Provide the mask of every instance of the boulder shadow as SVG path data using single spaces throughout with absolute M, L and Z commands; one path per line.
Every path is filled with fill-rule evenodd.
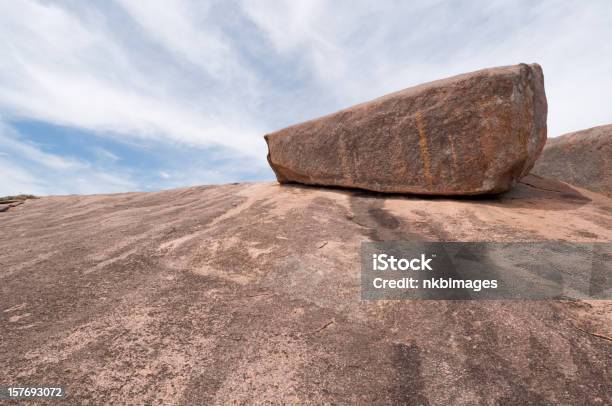
M 361 198 L 387 200 L 391 199 L 400 200 L 458 201 L 512 208 L 524 208 L 538 210 L 574 210 L 593 201 L 566 183 L 544 178 L 537 175 L 529 174 L 517 183 L 514 188 L 507 192 L 498 194 L 492 194 L 461 196 L 454 195 L 450 196 L 438 195 L 386 193 L 370 191 L 362 189 L 349 188 L 336 186 L 310 185 L 295 183 L 285 183 L 280 186 L 303 190 L 324 189 L 336 191 L 340 193 L 349 195 L 349 198 Z

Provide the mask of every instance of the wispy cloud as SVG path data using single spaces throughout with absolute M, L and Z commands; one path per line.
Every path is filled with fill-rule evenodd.
M 212 3 L 177 1 L 171 4 L 164 0 L 153 0 L 145 2 L 122 0 L 117 1 L 145 34 L 178 59 L 184 59 L 202 69 L 211 77 L 216 80 L 227 81 L 237 76 L 245 80 L 249 79 L 249 71 L 242 69 L 239 63 L 240 55 L 236 53 L 223 32 L 222 25 L 215 21 L 211 14 Z
M 13 156 L 28 160 L 48 169 L 63 171 L 66 170 L 78 170 L 88 168 L 88 164 L 75 159 L 62 157 L 44 152 L 35 146 L 22 139 L 18 133 L 10 127 L 0 122 L 0 150 L 4 156 Z
M 9 2 L 3 4 L 0 16 L 1 36 L 5 51 L 0 66 L 0 107 L 5 115 L 32 118 L 60 124 L 118 133 L 124 136 L 163 139 L 199 146 L 219 145 L 253 155 L 265 149 L 259 131 L 246 115 L 241 121 L 233 119 L 241 114 L 243 105 L 230 103 L 217 103 L 219 99 L 246 85 L 247 71 L 230 75 L 221 84 L 217 77 L 227 71 L 236 72 L 236 61 L 225 49 L 223 41 L 217 40 L 206 31 L 200 32 L 190 26 L 187 12 L 172 12 L 180 8 L 152 4 L 133 2 L 127 9 L 133 17 L 131 31 L 113 24 L 112 15 L 119 15 L 123 9 L 73 10 L 54 3 L 26 2 L 20 4 Z M 188 62 L 198 62 L 203 71 L 183 64 L 183 57 Z M 241 79 L 242 83 L 222 84 L 235 77 Z M 188 89 L 185 84 L 186 76 L 192 81 Z M 130 37 L 135 31 L 139 36 L 137 41 Z M 160 54 L 159 45 L 169 52 Z M 204 84 L 201 89 L 193 90 L 200 83 Z
M 32 126 L 20 124 L 16 128 L 0 121 L 0 196 L 24 193 L 32 193 L 41 195 L 62 194 L 108 193 L 141 190 L 156 190 L 195 185 L 228 183 L 238 180 L 263 180 L 267 178 L 267 169 L 254 166 L 251 157 L 233 152 L 229 156 L 224 148 L 195 149 L 188 146 L 173 145 L 163 142 L 150 141 L 140 144 L 128 144 L 110 140 L 92 148 L 88 144 L 100 144 L 99 136 L 86 140 L 80 140 L 83 133 L 41 125 Z M 52 142 L 48 142 L 48 138 L 53 138 L 64 131 L 68 132 L 57 140 L 64 148 L 59 148 Z M 44 137 L 48 131 L 51 137 Z
M 138 187 L 135 181 L 131 181 L 129 173 L 115 173 L 107 168 L 97 166 L 73 157 L 60 155 L 44 151 L 41 146 L 31 143 L 15 130 L 0 121 L 0 171 L 2 178 L 0 185 L 0 196 L 24 193 L 33 193 L 42 195 L 53 194 L 92 193 L 127 191 Z
M 120 157 L 115 154 L 112 152 L 105 149 L 101 147 L 95 147 L 91 149 L 93 152 L 100 161 L 106 161 L 115 162 L 120 160 Z

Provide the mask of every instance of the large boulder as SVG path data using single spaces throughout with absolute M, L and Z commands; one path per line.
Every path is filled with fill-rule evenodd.
M 521 64 L 477 71 L 412 87 L 317 119 L 298 124 L 265 136 L 269 149 L 268 160 L 280 183 L 298 183 L 358 188 L 381 192 L 445 195 L 470 195 L 505 192 L 529 172 L 545 144 L 547 108 L 542 69 L 538 64 Z
M 612 125 L 605 125 L 563 135 L 559 137 L 548 139 L 541 157 L 537 161 L 532 171 L 542 176 L 557 179 L 587 189 L 612 196 L 612 166 L 610 162 L 612 155 Z

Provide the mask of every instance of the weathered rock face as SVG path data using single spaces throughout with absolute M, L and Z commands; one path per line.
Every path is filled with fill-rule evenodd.
M 603 336 L 612 336 L 612 301 L 467 301 L 395 300 L 383 302 L 360 300 L 360 246 L 365 241 L 559 241 L 612 242 L 612 198 L 529 175 L 507 194 L 479 199 L 426 199 L 393 195 L 382 197 L 356 191 L 259 183 L 190 188 L 147 193 L 51 197 L 29 200 L 0 216 L 0 382 L 59 382 L 68 389 L 68 404 L 307 404 L 537 405 L 572 404 L 603 405 L 609 397 L 612 346 Z M 533 266 L 532 258 L 518 258 L 522 268 Z
M 597 192 L 612 196 L 612 165 L 610 161 L 612 154 L 612 125 L 605 125 L 564 135 L 556 138 L 548 139 L 541 156 L 534 167 L 533 172 L 543 176 L 559 180 Z
M 313 120 L 293 126 L 265 136 L 269 149 L 268 160 L 280 183 L 298 183 L 358 188 L 382 192 L 446 195 L 473 195 L 507 191 L 532 168 L 545 143 L 547 108 L 542 71 L 539 65 L 516 65 L 482 70 L 416 86 Z
M 16 196 L 10 196 L 0 197 L 0 213 L 3 212 L 8 211 L 10 208 L 18 206 L 24 203 L 28 199 L 35 199 L 36 197 L 32 195 L 18 195 Z

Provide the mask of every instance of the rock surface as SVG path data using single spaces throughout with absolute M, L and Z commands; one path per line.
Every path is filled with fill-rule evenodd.
M 28 199 L 35 199 L 37 196 L 29 195 L 19 195 L 17 196 L 10 196 L 0 197 L 0 212 L 4 212 L 9 210 L 10 208 L 15 207 L 21 204 Z
M 567 134 L 559 137 L 548 139 L 541 157 L 536 162 L 533 172 L 545 177 L 556 179 L 597 192 L 612 196 L 612 146 L 612 125 L 606 125 Z
M 268 160 L 280 183 L 294 182 L 315 185 L 338 186 L 384 192 L 438 195 L 469 195 L 505 192 L 530 171 L 546 140 L 547 101 L 545 96 L 542 70 L 538 64 L 520 65 L 486 69 L 416 86 L 313 120 L 293 126 L 265 136 L 269 149 Z
M 359 248 L 362 241 L 428 240 L 433 241 L 612 241 L 612 199 L 591 192 L 529 175 L 507 194 L 477 199 L 418 198 L 270 183 L 199 187 L 150 193 L 53 197 L 30 200 L 0 215 L 0 383 L 59 383 L 67 386 L 70 404 L 306 404 L 536 405 L 558 404 L 609 404 L 612 344 L 603 337 L 612 335 L 612 303 L 608 301 L 412 301 L 360 302 Z

